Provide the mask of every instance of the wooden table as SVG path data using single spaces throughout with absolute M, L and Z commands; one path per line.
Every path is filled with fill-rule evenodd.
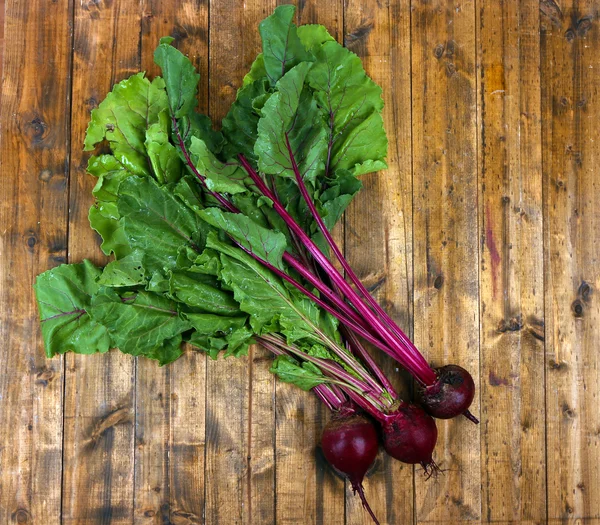
M 472 410 L 482 418 L 478 427 L 465 420 L 440 422 L 436 459 L 446 473 L 427 482 L 419 470 L 382 457 L 364 485 L 381 523 L 600 523 L 600 3 L 596 0 L 452 0 L 298 0 L 300 23 L 320 22 L 357 54 L 384 91 L 390 169 L 364 178 L 364 190 L 348 211 L 338 237 L 357 272 L 433 363 L 457 362 L 471 370 L 480 388 Z M 104 260 L 86 218 L 94 180 L 86 175 L 82 141 L 90 113 L 115 82 L 141 69 L 156 74 L 151 55 L 160 36 L 171 34 L 201 71 L 200 108 L 217 120 L 223 116 L 259 47 L 257 23 L 272 11 L 276 0 L 0 0 L 0 70 L 3 84 L 0 102 L 0 524 L 342 524 L 370 523 L 350 489 L 326 467 L 315 449 L 327 415 L 312 395 L 273 381 L 264 352 L 254 349 L 248 359 L 211 361 L 190 352 L 169 368 L 118 354 L 44 359 L 31 284 L 36 274 L 66 261 Z M 385 362 L 399 385 L 408 383 Z

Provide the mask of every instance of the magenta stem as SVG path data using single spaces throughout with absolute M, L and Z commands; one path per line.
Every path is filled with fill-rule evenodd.
M 410 372 L 422 385 L 429 385 L 434 383 L 437 377 L 432 369 L 415 359 L 414 355 L 406 351 L 397 341 L 377 316 L 360 299 L 358 295 L 345 280 L 329 260 L 296 222 L 249 164 L 243 155 L 239 155 L 240 162 L 262 194 L 268 197 L 273 203 L 273 207 L 286 223 L 289 228 L 295 233 L 316 261 L 340 288 L 343 293 L 365 319 L 390 347 L 384 350 Z
M 392 398 L 396 399 L 398 396 L 396 391 L 390 381 L 377 364 L 369 353 L 364 347 L 355 334 L 350 330 L 344 329 L 343 334 L 350 348 L 356 356 L 363 361 L 368 369 L 372 372 Z
M 429 365 L 412 342 L 381 307 L 371 295 L 357 276 L 350 265 L 345 258 L 328 230 L 316 208 L 297 165 L 287 134 L 286 135 L 286 145 L 299 190 L 319 228 L 336 257 L 344 269 L 347 275 L 357 288 L 361 294 L 367 301 L 369 305 L 383 321 L 398 341 L 402 345 L 415 356 L 416 359 L 421 361 L 420 366 L 430 368 Z

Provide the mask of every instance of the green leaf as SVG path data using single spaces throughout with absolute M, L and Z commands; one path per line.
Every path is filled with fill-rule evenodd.
M 145 285 L 147 281 L 146 274 L 143 264 L 143 252 L 136 250 L 130 254 L 118 260 L 113 261 L 107 264 L 102 273 L 97 281 L 99 285 L 111 287 L 124 287 L 141 285 Z
M 262 53 L 259 53 L 253 63 L 252 63 L 250 71 L 243 77 L 242 87 L 246 86 L 254 82 L 259 79 L 264 79 L 267 75 L 264 62 L 264 57 Z
M 122 218 L 124 232 L 131 247 L 144 252 L 146 269 L 151 273 L 156 270 L 171 269 L 175 268 L 179 247 L 189 246 L 200 253 L 203 248 L 200 244 L 202 231 L 205 236 L 209 227 L 198 216 L 173 194 L 172 188 L 168 186 L 161 187 L 151 178 L 132 177 L 123 182 L 120 187 L 120 195 L 118 203 L 118 211 Z
M 219 241 L 216 235 L 210 234 L 207 240 L 207 246 L 221 252 L 221 260 L 223 267 L 221 271 L 221 280 L 233 289 L 235 299 L 239 304 L 240 309 L 251 316 L 250 323 L 254 331 L 258 334 L 279 329 L 291 342 L 307 337 L 317 342 L 319 340 L 315 330 L 320 321 L 320 312 L 313 302 L 292 292 L 271 272 L 240 249 Z
M 130 171 L 139 175 L 150 175 L 150 168 L 145 147 L 146 131 L 151 125 L 157 122 L 159 113 L 167 107 L 167 98 L 164 81 L 159 77 L 150 82 L 141 72 L 116 84 L 113 89 L 91 114 L 91 119 L 87 129 L 84 145 L 86 151 L 94 149 L 95 145 L 106 139 L 109 143 L 114 156 Z
M 236 357 L 247 354 L 248 347 L 252 340 L 253 333 L 246 325 L 247 317 L 226 317 L 209 314 L 186 314 L 196 331 L 189 337 L 189 343 L 209 353 L 211 358 L 216 359 L 221 351 L 226 349 L 225 357 L 233 356 Z
M 180 118 L 192 112 L 196 105 L 197 86 L 200 78 L 188 58 L 166 41 L 162 40 L 155 51 L 154 56 L 155 63 L 161 68 L 168 97 L 169 105 L 171 114 L 176 118 Z
M 82 354 L 89 354 L 108 351 L 111 344 L 107 329 L 89 316 L 92 295 L 98 290 L 97 279 L 102 272 L 86 259 L 83 263 L 77 264 L 62 265 L 38 275 L 34 287 L 39 309 L 46 355 L 50 358 L 56 355 L 71 351 Z
M 255 166 L 257 161 L 254 151 L 254 146 L 258 136 L 258 124 L 260 117 L 260 111 L 255 104 L 259 101 L 261 109 L 270 95 L 268 81 L 262 77 L 255 81 L 244 85 L 238 90 L 236 98 L 222 122 L 223 134 L 227 141 L 223 149 L 223 158 L 236 158 L 238 154 L 243 154 L 251 164 Z
M 225 212 L 218 208 L 206 208 L 200 212 L 200 215 L 206 222 L 230 235 L 236 241 L 262 259 L 267 261 L 277 268 L 283 269 L 282 257 L 287 247 L 287 242 L 286 237 L 282 233 L 265 228 L 256 223 L 252 219 L 241 214 L 235 213 Z
M 99 200 L 106 202 L 115 202 L 117 199 L 119 186 L 122 181 L 131 176 L 136 174 L 129 170 L 117 158 L 112 155 L 105 154 L 98 156 L 91 156 L 88 162 L 87 171 L 92 175 L 98 177 L 98 181 L 91 193 Z
M 168 110 L 164 109 L 159 115 L 159 121 L 149 127 L 146 133 L 146 137 L 145 146 L 155 175 L 160 184 L 176 182 L 180 179 L 182 170 L 182 163 L 180 159 L 178 150 L 169 141 L 170 120 Z
M 327 228 L 331 230 L 340 219 L 345 210 L 354 197 L 362 187 L 362 183 L 347 170 L 337 170 L 335 176 L 335 180 L 329 181 L 329 186 L 319 197 L 319 202 L 322 207 L 322 211 L 321 215 Z
M 311 54 L 307 52 L 298 37 L 295 25 L 292 21 L 295 13 L 295 5 L 283 5 L 277 7 L 272 15 L 263 20 L 258 26 L 262 41 L 264 67 L 272 86 L 290 69 L 301 62 L 313 60 Z
M 112 288 L 102 287 L 92 299 L 90 314 L 93 319 L 107 327 L 113 342 L 122 352 L 137 356 L 142 356 L 159 360 L 161 365 L 174 360 L 181 355 L 181 351 L 175 349 L 177 341 L 181 342 L 181 333 L 191 328 L 189 321 L 183 319 L 178 313 L 176 303 L 161 295 L 142 291 L 133 294 L 129 293 L 121 296 Z
M 262 116 L 258 124 L 258 136 L 255 146 L 255 153 L 258 158 L 258 167 L 262 172 L 279 176 L 294 178 L 291 156 L 293 154 L 301 174 L 305 180 L 312 182 L 324 172 L 327 150 L 327 130 L 319 108 L 308 89 L 304 89 L 304 80 L 310 68 L 310 63 L 302 63 L 289 71 L 276 85 L 276 91 L 265 104 L 262 110 Z M 290 144 L 291 152 L 288 148 L 288 140 Z
M 180 333 L 174 337 L 166 340 L 159 346 L 147 351 L 143 356 L 147 358 L 157 360 L 160 366 L 166 365 L 178 359 L 183 353 L 181 346 L 183 341 L 182 335 Z
M 113 252 L 117 259 L 121 258 L 129 254 L 131 251 L 128 240 L 123 229 L 123 225 L 118 213 L 116 203 L 106 202 L 98 202 L 90 208 L 88 216 L 91 227 L 102 237 L 103 241 L 101 247 L 104 254 L 109 255 Z
M 173 272 L 170 278 L 170 293 L 177 300 L 191 307 L 207 312 L 224 315 L 235 315 L 241 313 L 237 303 L 229 292 L 224 291 L 201 280 L 202 274 L 195 275 L 181 272 Z
M 308 391 L 318 385 L 330 382 L 331 381 L 322 374 L 317 367 L 306 362 L 300 365 L 298 361 L 287 355 L 281 355 L 276 357 L 269 371 L 273 373 L 281 380 L 286 383 L 294 384 L 303 390 Z
M 207 187 L 211 190 L 218 193 L 234 194 L 246 191 L 243 181 L 248 177 L 245 171 L 236 163 L 223 163 L 217 159 L 209 149 L 204 141 L 192 136 L 191 142 L 190 151 L 194 156 L 194 161 L 199 173 L 205 177 Z
M 297 28 L 297 34 L 301 42 L 308 51 L 313 55 L 317 53 L 325 42 L 331 41 L 335 42 L 335 38 L 331 36 L 323 25 L 315 24 L 305 24 Z
M 306 30 L 300 34 L 304 44 L 313 50 L 316 60 L 307 75 L 306 80 L 313 90 L 324 120 L 328 123 L 328 148 L 331 148 L 331 160 L 326 173 L 331 173 L 340 168 L 351 170 L 355 176 L 385 168 L 385 157 L 387 153 L 387 140 L 381 115 L 383 104 L 381 96 L 381 88 L 366 75 L 359 57 L 332 39 L 328 39 L 317 45 L 316 31 Z

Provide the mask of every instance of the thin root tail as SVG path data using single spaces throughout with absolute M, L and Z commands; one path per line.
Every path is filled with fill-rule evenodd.
M 365 496 L 362 484 L 363 483 L 355 484 L 353 482 L 352 487 L 355 494 L 358 493 L 361 500 L 362 504 L 365 509 L 369 514 L 376 525 L 380 525 L 380 523 L 376 517 L 374 513 L 370 507 Z
M 476 424 L 479 424 L 479 420 L 468 410 L 467 410 L 463 413 L 464 417 L 465 417 L 471 421 Z
M 437 478 L 437 476 L 443 472 L 433 459 L 428 463 L 422 462 L 421 465 L 423 467 L 426 478 L 426 480 L 430 479 L 432 476 Z

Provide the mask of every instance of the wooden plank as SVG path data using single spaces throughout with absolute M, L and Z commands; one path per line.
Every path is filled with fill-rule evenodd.
M 65 397 L 65 416 L 63 521 L 67 523 L 88 524 L 96 523 L 131 524 L 133 519 L 135 361 L 129 356 L 114 351 L 104 355 L 90 356 L 68 355 L 67 362 Z M 69 228 L 69 262 L 75 262 L 87 257 L 102 265 L 106 260 L 98 248 L 98 236 L 91 230 L 87 218 L 88 210 L 93 201 L 91 191 L 96 181 L 85 172 L 88 155 L 82 152 L 82 145 L 91 110 L 103 99 L 114 83 L 139 71 L 140 2 L 112 2 L 77 2 L 75 6 L 71 149 L 70 219 Z
M 140 359 L 137 364 L 136 389 L 136 450 L 134 500 L 134 523 L 145 524 L 180 523 L 201 523 L 204 509 L 205 371 L 205 355 L 188 350 L 176 363 L 160 368 L 155 361 Z M 154 0 L 145 0 L 142 21 L 141 67 L 152 77 L 160 74 L 160 69 L 154 64 L 153 54 L 161 36 L 171 35 L 176 38 L 174 45 L 189 56 L 202 75 L 200 91 L 200 111 L 207 111 L 207 66 L 208 4 L 201 0 L 182 0 L 175 2 L 162 2 Z
M 59 523 L 61 499 L 63 359 L 46 360 L 39 328 L 39 318 L 32 287 L 37 274 L 65 261 L 67 240 L 67 200 L 69 125 L 70 68 L 72 35 L 69 27 L 72 5 L 68 0 L 53 2 L 33 1 L 29 3 L 8 0 L 1 5 L 0 25 L 5 27 L 3 34 L 11 46 L 2 49 L 2 95 L 0 103 L 0 255 L 0 333 L 1 339 L 0 362 L 4 365 L 0 376 L 0 519 L 2 523 L 42 523 L 51 525 Z
M 412 67 L 414 258 L 414 337 L 417 345 L 435 366 L 456 363 L 470 371 L 479 388 L 479 314 L 477 208 L 477 143 L 475 14 L 473 1 L 461 2 L 434 0 L 425 4 L 414 2 L 412 16 Z M 480 520 L 480 428 L 462 417 L 449 421 L 438 421 L 439 438 L 434 457 L 445 472 L 436 479 L 425 480 L 419 469 L 416 478 L 416 522 L 456 522 Z M 479 415 L 479 390 L 471 411 Z
M 480 163 L 479 210 L 481 254 L 480 274 L 481 325 L 482 469 L 482 516 L 489 522 L 506 521 L 541 523 L 546 519 L 545 430 L 544 376 L 544 317 L 543 238 L 539 23 L 539 2 L 480 2 L 478 8 L 481 136 L 479 147 Z
M 206 401 L 205 521 L 212 524 L 273 523 L 275 514 L 274 428 L 274 379 L 268 371 L 269 356 L 261 349 L 252 347 L 247 358 L 207 361 Z M 257 28 L 258 22 L 271 13 L 275 3 L 254 0 L 241 3 L 234 0 L 212 0 L 210 4 L 209 101 L 209 113 L 214 122 L 220 122 L 229 108 L 244 75 L 260 49 L 260 42 Z
M 593 523 L 600 517 L 600 413 L 597 408 L 600 395 L 600 332 L 597 327 L 600 319 L 600 303 L 597 295 L 600 284 L 599 258 L 600 216 L 597 202 L 600 197 L 599 175 L 600 155 L 597 126 L 600 115 L 600 55 L 599 5 L 592 1 L 567 1 L 542 15 L 542 137 L 545 195 L 545 292 L 547 367 L 546 365 L 548 518 L 565 523 Z
M 344 524 L 344 482 L 331 469 L 324 459 L 319 449 L 322 430 L 329 417 L 328 411 L 313 394 L 301 392 L 296 386 L 276 382 L 276 477 L 277 481 L 276 494 L 276 523 L 281 524 Z M 341 1 L 323 2 L 309 0 L 305 2 L 297 2 L 296 24 L 323 24 L 336 39 L 342 40 L 343 5 Z
M 352 0 L 345 4 L 345 45 L 360 56 L 367 71 L 382 88 L 385 103 L 384 120 L 389 141 L 387 170 L 362 177 L 364 188 L 346 213 L 346 256 L 360 278 L 408 335 L 412 336 L 412 258 L 412 178 L 410 97 L 411 79 L 410 4 L 405 2 L 393 2 L 389 6 Z M 382 452 L 378 460 L 378 469 L 364 482 L 367 495 L 375 513 L 382 523 L 413 523 L 413 468 L 391 458 Z M 400 375 L 394 361 L 375 350 L 374 354 L 384 366 L 384 371 L 395 383 L 404 399 L 410 399 L 410 382 L 407 375 Z M 369 523 L 369 518 L 362 510 L 359 501 L 347 492 L 347 524 Z
M 2 80 L 2 76 L 4 57 L 4 49 L 5 45 L 4 40 L 5 6 L 5 0 L 0 0 L 0 84 Z M 2 90 L 0 90 L 0 101 L 2 96 Z

